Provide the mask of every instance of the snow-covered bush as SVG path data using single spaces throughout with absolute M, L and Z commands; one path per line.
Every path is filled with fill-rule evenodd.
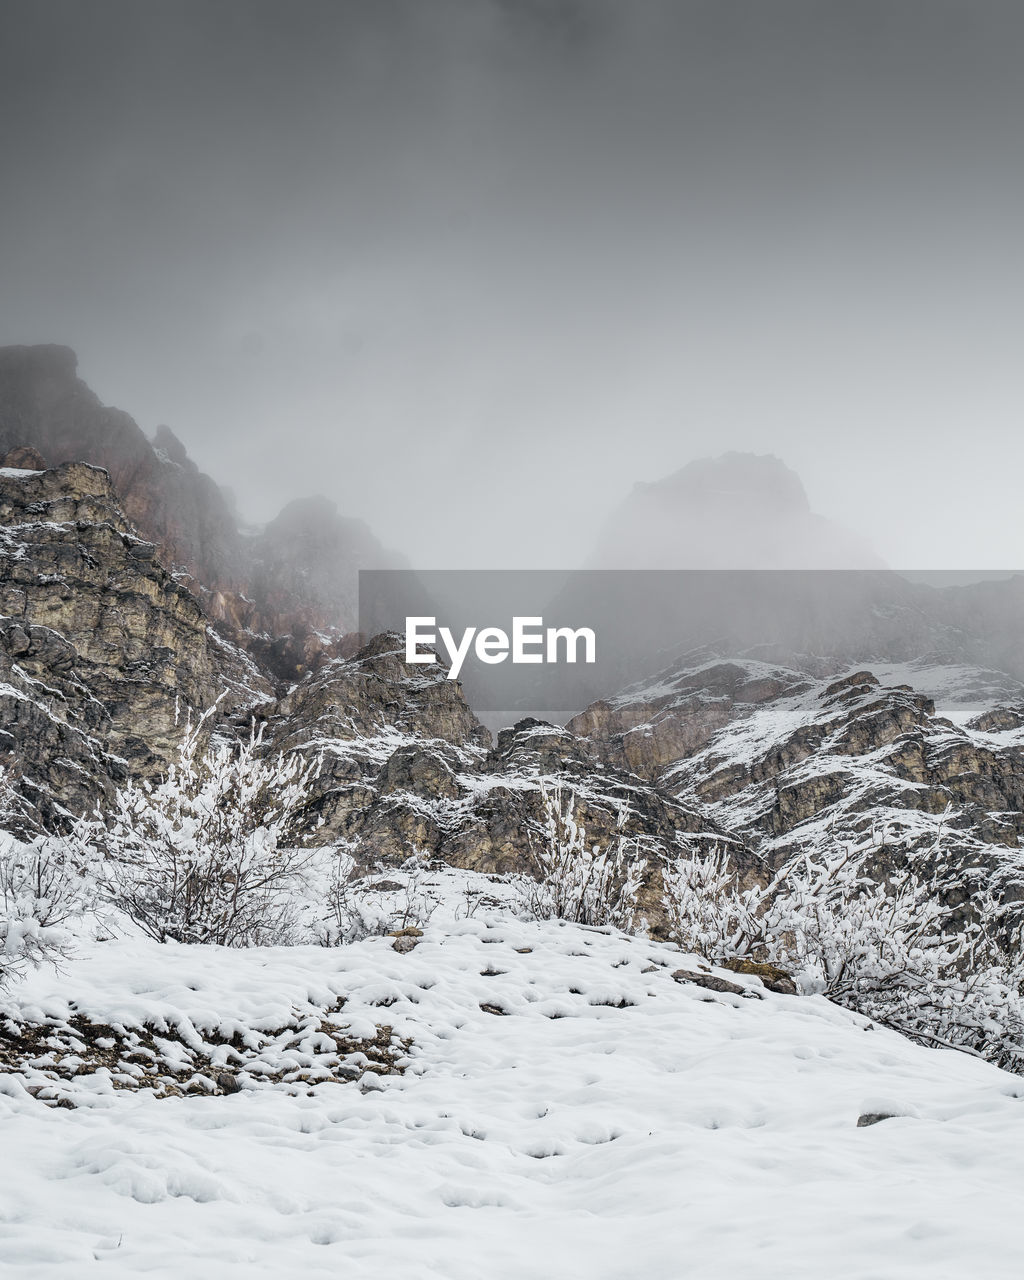
M 32 819 L 4 773 L 0 775 L 0 809 L 6 824 L 15 819 L 25 838 L 18 838 L 7 831 L 0 831 L 0 986 L 7 984 L 33 965 L 56 960 L 67 952 L 69 922 L 96 907 L 96 870 L 94 857 L 78 842 L 48 834 Z
M 765 886 L 742 887 L 726 850 L 681 859 L 664 873 L 664 903 L 672 935 L 684 947 L 719 963 L 742 957 L 772 963 L 792 972 L 802 993 L 817 993 L 924 1042 L 967 1049 L 1015 1070 L 1024 1069 L 1024 969 L 1018 937 L 1011 951 L 997 901 L 990 891 L 974 895 L 972 922 L 957 928 L 937 888 L 909 870 L 893 872 L 885 882 L 867 875 L 866 868 L 878 855 L 873 841 L 816 859 L 800 853 Z
M 549 788 L 541 783 L 543 817 L 539 832 L 528 836 L 537 879 L 523 879 L 521 890 L 524 909 L 536 919 L 562 919 L 575 923 L 631 929 L 636 921 L 638 896 L 646 863 L 635 844 L 621 837 L 604 848 L 589 843 L 585 828 L 575 820 L 576 799 L 572 791 L 563 798 L 562 787 Z
M 743 956 L 757 949 L 760 938 L 760 918 L 770 891 L 757 884 L 745 890 L 740 888 L 738 875 L 727 848 L 717 844 L 707 853 L 678 858 L 673 864 L 661 870 L 664 889 L 663 901 L 671 934 L 685 950 L 701 955 L 717 963 L 728 958 Z
M 439 906 L 426 892 L 424 881 L 430 856 L 417 849 L 397 870 L 378 864 L 372 876 L 386 878 L 374 884 L 350 854 L 342 849 L 334 853 L 324 901 L 325 910 L 314 929 L 315 940 L 323 946 L 338 946 L 375 936 L 382 936 L 400 929 L 425 926 Z
M 206 715 L 186 728 L 177 759 L 161 782 L 132 782 L 117 792 L 103 820 L 95 823 L 90 836 L 104 856 L 103 887 L 111 902 L 154 939 L 239 946 L 282 943 L 292 940 L 295 890 L 301 887 L 313 852 L 284 843 L 299 810 L 309 800 L 309 788 L 319 766 L 295 754 L 267 759 L 259 754 L 262 729 L 239 746 L 204 744 Z

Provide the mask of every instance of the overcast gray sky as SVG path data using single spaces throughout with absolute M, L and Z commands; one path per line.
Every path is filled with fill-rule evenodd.
M 732 449 L 778 453 L 801 474 L 815 508 L 866 533 L 891 564 L 945 567 L 1024 565 L 1021 311 L 1024 294 L 1024 7 L 1012 0 L 808 0 L 362 0 L 28 0 L 0 0 L 1 342 L 63 341 L 79 351 L 81 376 L 150 432 L 166 421 L 205 469 L 235 489 L 244 513 L 262 521 L 291 497 L 321 490 L 424 567 L 571 565 L 584 558 L 602 518 L 636 480 L 656 480 L 700 455 Z

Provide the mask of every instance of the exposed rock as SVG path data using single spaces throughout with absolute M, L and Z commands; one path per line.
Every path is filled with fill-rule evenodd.
M 691 656 L 655 683 L 592 705 L 568 723 L 573 731 L 596 741 L 603 756 L 645 777 L 654 778 L 664 766 L 696 753 L 745 708 L 772 701 L 785 693 L 803 691 L 810 681 L 800 673 L 753 663 L 720 662 L 690 670 Z
M 331 662 L 266 711 L 270 749 L 318 752 L 324 761 L 314 813 L 321 822 L 317 839 L 343 841 L 365 864 L 402 862 L 416 851 L 462 868 L 493 874 L 536 874 L 547 818 L 545 794 L 558 793 L 593 845 L 603 849 L 623 840 L 649 863 L 640 905 L 657 927 L 662 924 L 660 867 L 680 854 L 722 840 L 730 841 L 748 880 L 762 876 L 763 869 L 741 844 L 715 824 L 633 774 L 603 761 L 590 741 L 564 728 L 528 719 L 501 733 L 495 746 L 467 707 L 458 681 L 448 681 L 442 664 L 407 666 L 400 636 L 378 636 L 352 659 Z
M 0 347 L 0 454 L 20 446 L 31 446 L 49 467 L 71 462 L 87 462 L 108 471 L 126 518 L 156 544 L 164 564 L 183 566 L 212 592 L 235 592 L 242 578 L 243 558 L 236 523 L 217 486 L 193 464 L 165 427 L 155 447 L 126 412 L 106 407 L 77 376 L 77 357 L 69 348 L 56 346 Z
M 491 735 L 474 717 L 464 698 L 459 681 L 448 681 L 446 668 L 439 664 L 410 666 L 404 662 L 404 639 L 392 633 L 374 637 L 351 659 L 337 659 L 295 687 L 274 706 L 272 714 L 283 722 L 281 747 L 363 740 L 370 742 L 385 737 L 402 736 L 410 742 L 437 739 L 463 749 L 490 746 Z
M 403 562 L 384 550 L 362 522 L 343 519 L 325 498 L 293 503 L 256 538 L 242 531 L 229 496 L 189 458 L 184 446 L 169 427 L 160 425 L 152 443 L 127 413 L 105 406 L 77 375 L 77 358 L 69 348 L 57 346 L 0 347 L 0 456 L 7 455 L 6 467 L 44 468 L 72 462 L 86 462 L 109 472 L 124 517 L 155 549 L 153 554 L 166 568 L 177 570 L 211 617 L 251 636 L 262 657 L 282 678 L 293 679 L 307 671 L 343 632 L 356 630 L 357 569 L 395 567 Z
M 744 996 L 754 994 L 751 989 L 709 973 L 683 969 L 679 969 L 672 972 L 671 977 L 677 982 L 691 984 L 715 992 Z
M 395 939 L 392 945 L 393 949 L 400 953 L 408 953 L 417 946 L 424 933 L 420 928 L 408 927 L 389 932 L 388 936 Z
M 797 987 L 791 974 L 777 965 L 741 957 L 733 957 L 722 962 L 721 967 L 736 973 L 759 978 L 766 988 L 777 993 L 793 995 L 797 994 Z
M 738 836 L 774 867 L 796 852 L 873 838 L 878 848 L 879 867 L 891 870 L 913 855 L 971 869 L 974 877 L 994 874 L 1008 897 L 1024 892 L 1024 738 L 1008 718 L 980 723 L 1007 725 L 1002 739 L 976 728 L 978 718 L 959 724 L 937 712 L 933 699 L 904 681 L 885 684 L 870 670 L 860 668 L 838 680 L 824 680 L 754 662 L 709 660 L 690 669 L 675 668 L 611 702 L 599 704 L 571 723 L 591 727 L 594 748 L 607 762 L 628 762 L 649 781 Z M 947 692 L 957 669 L 946 669 L 942 678 Z M 963 680 L 976 688 L 977 675 L 964 670 Z
M 986 877 L 1007 897 L 1024 897 L 1024 685 L 996 670 L 964 671 L 964 707 L 983 689 L 970 715 L 945 714 L 912 668 L 900 679 L 891 664 L 903 654 L 984 652 L 1013 672 L 1024 627 L 1024 578 L 936 592 L 888 574 L 824 575 L 813 591 L 802 575 L 733 580 L 724 613 L 725 655 L 691 654 L 659 675 L 590 706 L 564 727 L 525 717 L 492 740 L 443 666 L 408 666 L 400 636 L 379 635 L 362 647 L 339 631 L 354 619 L 357 568 L 395 563 L 361 523 L 344 519 L 326 498 L 293 503 L 255 538 L 241 533 L 228 496 L 198 470 L 168 427 L 150 443 L 128 416 L 104 407 L 75 376 L 75 356 L 64 348 L 0 349 L 0 757 L 40 816 L 50 823 L 90 807 L 117 782 L 163 769 L 179 740 L 185 717 L 221 699 L 222 727 L 232 728 L 256 711 L 266 723 L 265 750 L 323 756 L 306 838 L 348 846 L 364 864 L 399 864 L 415 852 L 490 874 L 536 873 L 554 794 L 599 850 L 623 845 L 647 864 L 639 904 L 656 930 L 663 926 L 660 870 L 678 856 L 724 844 L 732 851 L 743 886 L 762 880 L 793 853 L 873 838 L 881 875 L 916 858 L 947 861 L 955 893 Z M 697 516 L 705 545 L 725 517 L 751 510 L 761 525 L 808 540 L 825 536 L 795 476 L 776 460 L 731 458 L 689 469 L 637 499 L 638 509 L 665 519 L 666 555 Z M 763 967 L 739 970 L 788 991 L 792 979 Z M 734 652 L 757 631 L 761 661 Z M 626 609 L 621 626 L 643 630 L 647 614 Z
M 244 1037 L 232 1028 L 229 1032 L 156 1018 L 153 1025 L 135 1023 L 131 1017 L 113 1025 L 97 1022 L 73 1009 L 64 1017 L 37 1009 L 31 1022 L 5 1018 L 0 1025 L 0 1070 L 20 1079 L 28 1092 L 48 1106 L 69 1108 L 81 1104 L 83 1097 L 94 1101 L 97 1089 L 151 1090 L 154 1099 L 233 1094 L 245 1089 L 306 1088 L 313 1084 L 342 1083 L 402 1072 L 411 1041 L 397 1037 L 389 1025 L 375 1025 L 372 1034 L 353 1035 L 349 1027 L 339 1023 L 340 1005 L 303 1016 L 296 1011 L 289 1026 L 247 1028 Z M 221 1065 L 228 1054 L 230 1070 Z
M 45 459 L 34 448 L 27 446 L 21 446 L 10 449 L 0 461 L 0 467 L 19 470 L 44 470 L 47 466 Z
M 981 714 L 970 721 L 967 727 L 984 733 L 1000 733 L 1011 732 L 1024 727 L 1024 707 L 998 707 Z
M 81 813 L 115 781 L 161 768 L 179 740 L 187 715 L 206 709 L 220 698 L 226 715 L 269 698 L 271 687 L 247 656 L 214 632 L 200 604 L 156 559 L 153 546 L 138 539 L 125 518 L 107 472 L 79 463 L 66 463 L 51 470 L 0 473 L 0 743 L 7 766 L 44 817 L 52 818 L 63 809 Z

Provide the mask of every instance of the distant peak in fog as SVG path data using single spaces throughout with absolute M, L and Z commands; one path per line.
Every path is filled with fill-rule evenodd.
M 729 452 L 714 458 L 703 458 L 692 461 L 670 477 L 652 484 L 639 482 L 635 488 L 651 491 L 656 501 L 667 503 L 686 501 L 704 504 L 753 503 L 767 510 L 810 512 L 810 505 L 800 476 L 775 455 Z
M 800 476 L 775 455 L 731 452 L 715 458 L 695 459 L 673 475 L 652 483 L 638 483 L 606 524 L 588 566 L 597 568 L 834 569 L 876 569 L 886 566 L 866 539 L 812 510 Z

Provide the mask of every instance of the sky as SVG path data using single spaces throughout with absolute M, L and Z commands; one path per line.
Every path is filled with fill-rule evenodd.
M 566 567 L 583 562 L 608 514 L 638 481 L 658 481 L 698 457 L 734 450 L 776 454 L 801 475 L 814 509 L 858 531 L 894 567 L 994 568 L 1024 565 L 1019 489 L 1024 459 L 1020 300 L 1024 295 L 1024 8 L 1010 0 L 361 0 L 4 0 L 0 50 L 0 342 L 61 342 L 76 348 L 82 376 L 104 400 L 130 412 L 148 433 L 167 422 L 203 468 L 232 488 L 246 517 L 263 522 L 291 498 L 321 491 L 422 567 Z

